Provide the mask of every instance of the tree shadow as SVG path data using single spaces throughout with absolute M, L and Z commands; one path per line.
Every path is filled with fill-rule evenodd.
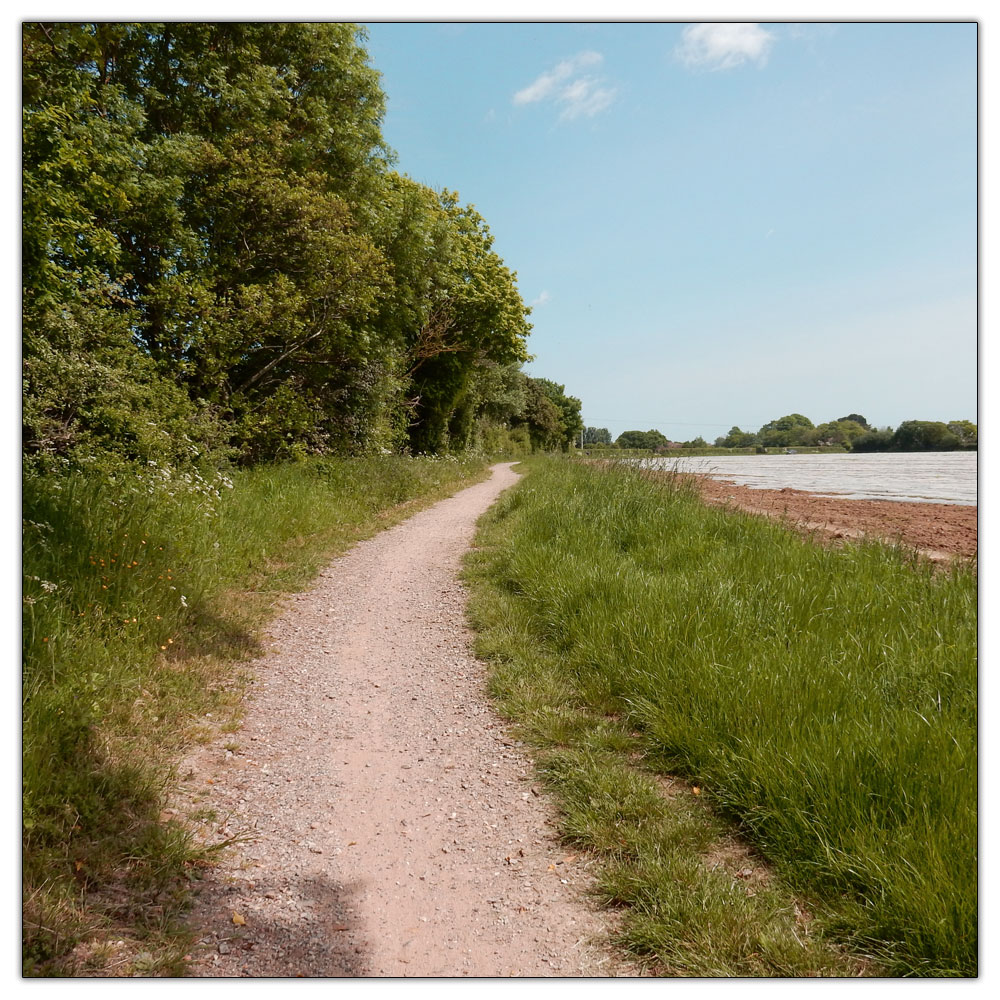
M 191 924 L 199 938 L 188 973 L 189 977 L 322 978 L 362 977 L 372 974 L 367 961 L 369 952 L 368 932 L 359 916 L 358 896 L 363 888 L 361 884 L 341 884 L 328 875 L 297 876 L 270 872 L 246 881 L 229 881 L 217 870 L 212 870 L 195 890 L 195 904 Z

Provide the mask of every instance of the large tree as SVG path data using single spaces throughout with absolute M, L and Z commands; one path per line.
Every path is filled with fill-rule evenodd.
M 477 421 L 513 420 L 527 405 L 526 387 L 513 374 L 527 358 L 528 311 L 482 217 L 453 192 L 432 190 L 394 172 L 380 129 L 385 103 L 378 72 L 369 64 L 362 30 L 347 24 L 201 22 L 129 24 L 32 24 L 24 26 L 24 315 L 26 386 L 26 440 L 36 453 L 71 450 L 75 442 L 99 440 L 133 458 L 149 454 L 150 441 L 177 437 L 165 428 L 180 419 L 206 442 L 221 428 L 237 455 L 247 461 L 316 452 L 408 447 L 425 452 L 466 447 L 476 439 Z M 123 407 L 136 426 L 109 419 L 100 384 L 116 397 L 170 401 L 162 435 L 144 434 L 145 404 Z M 83 380 L 87 393 L 66 384 L 92 360 L 94 370 L 115 369 L 115 378 Z M 554 395 L 565 433 L 572 433 L 572 411 Z

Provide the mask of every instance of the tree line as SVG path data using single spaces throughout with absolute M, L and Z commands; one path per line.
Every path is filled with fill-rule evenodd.
M 864 416 L 854 413 L 815 426 L 807 416 L 795 413 L 767 422 L 757 431 L 743 431 L 737 425 L 710 444 L 700 436 L 686 442 L 672 442 L 657 429 L 625 431 L 613 440 L 607 428 L 586 427 L 583 433 L 584 444 L 659 451 L 675 448 L 697 449 L 715 447 L 730 449 L 808 447 L 838 447 L 857 452 L 888 451 L 941 451 L 978 448 L 978 426 L 967 419 L 945 422 L 912 420 L 902 422 L 895 430 L 891 427 L 876 428 L 870 425 Z
M 175 464 L 225 456 L 242 464 L 326 453 L 462 451 L 473 447 L 564 448 L 580 437 L 580 403 L 559 384 L 524 374 L 530 323 L 513 273 L 495 251 L 487 221 L 453 191 L 431 189 L 400 173 L 381 133 L 386 98 L 357 26 L 348 24 L 166 23 L 162 24 L 32 23 L 22 27 L 23 155 L 23 445 L 29 468 L 74 465 L 111 455 L 130 462 Z

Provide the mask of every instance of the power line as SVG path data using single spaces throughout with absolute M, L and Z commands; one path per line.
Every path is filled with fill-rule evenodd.
M 661 424 L 664 426 L 702 426 L 731 427 L 732 425 L 710 422 L 699 421 L 695 422 L 665 421 L 661 421 L 633 418 L 611 418 L 589 417 L 587 418 L 596 421 L 623 422 L 631 422 L 637 424 L 650 424 L 654 425 Z

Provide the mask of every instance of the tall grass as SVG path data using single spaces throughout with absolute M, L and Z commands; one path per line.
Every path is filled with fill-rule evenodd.
M 616 718 L 637 734 L 648 765 L 692 778 L 788 878 L 822 897 L 841 933 L 894 974 L 974 976 L 977 968 L 977 584 L 974 568 L 937 571 L 898 548 L 872 543 L 826 548 L 760 517 L 708 508 L 671 479 L 646 477 L 634 470 L 554 462 L 536 466 L 527 481 L 501 499 L 485 522 L 471 575 L 503 596 L 508 611 L 497 617 L 482 591 L 473 614 L 479 625 L 555 656 L 562 672 L 563 698 Z M 505 657 L 517 659 L 516 644 L 500 642 Z
M 484 469 L 482 460 L 421 459 L 389 456 L 253 468 L 227 478 L 159 469 L 27 478 L 24 484 L 23 791 L 26 971 L 44 974 L 67 970 L 66 955 L 89 926 L 116 921 L 146 927 L 167 919 L 163 898 L 192 857 L 183 830 L 158 822 L 173 753 L 190 734 L 189 724 L 232 703 L 240 684 L 230 664 L 258 652 L 256 633 L 280 593 L 302 587 L 328 557 L 397 516 L 406 501 L 443 495 Z

